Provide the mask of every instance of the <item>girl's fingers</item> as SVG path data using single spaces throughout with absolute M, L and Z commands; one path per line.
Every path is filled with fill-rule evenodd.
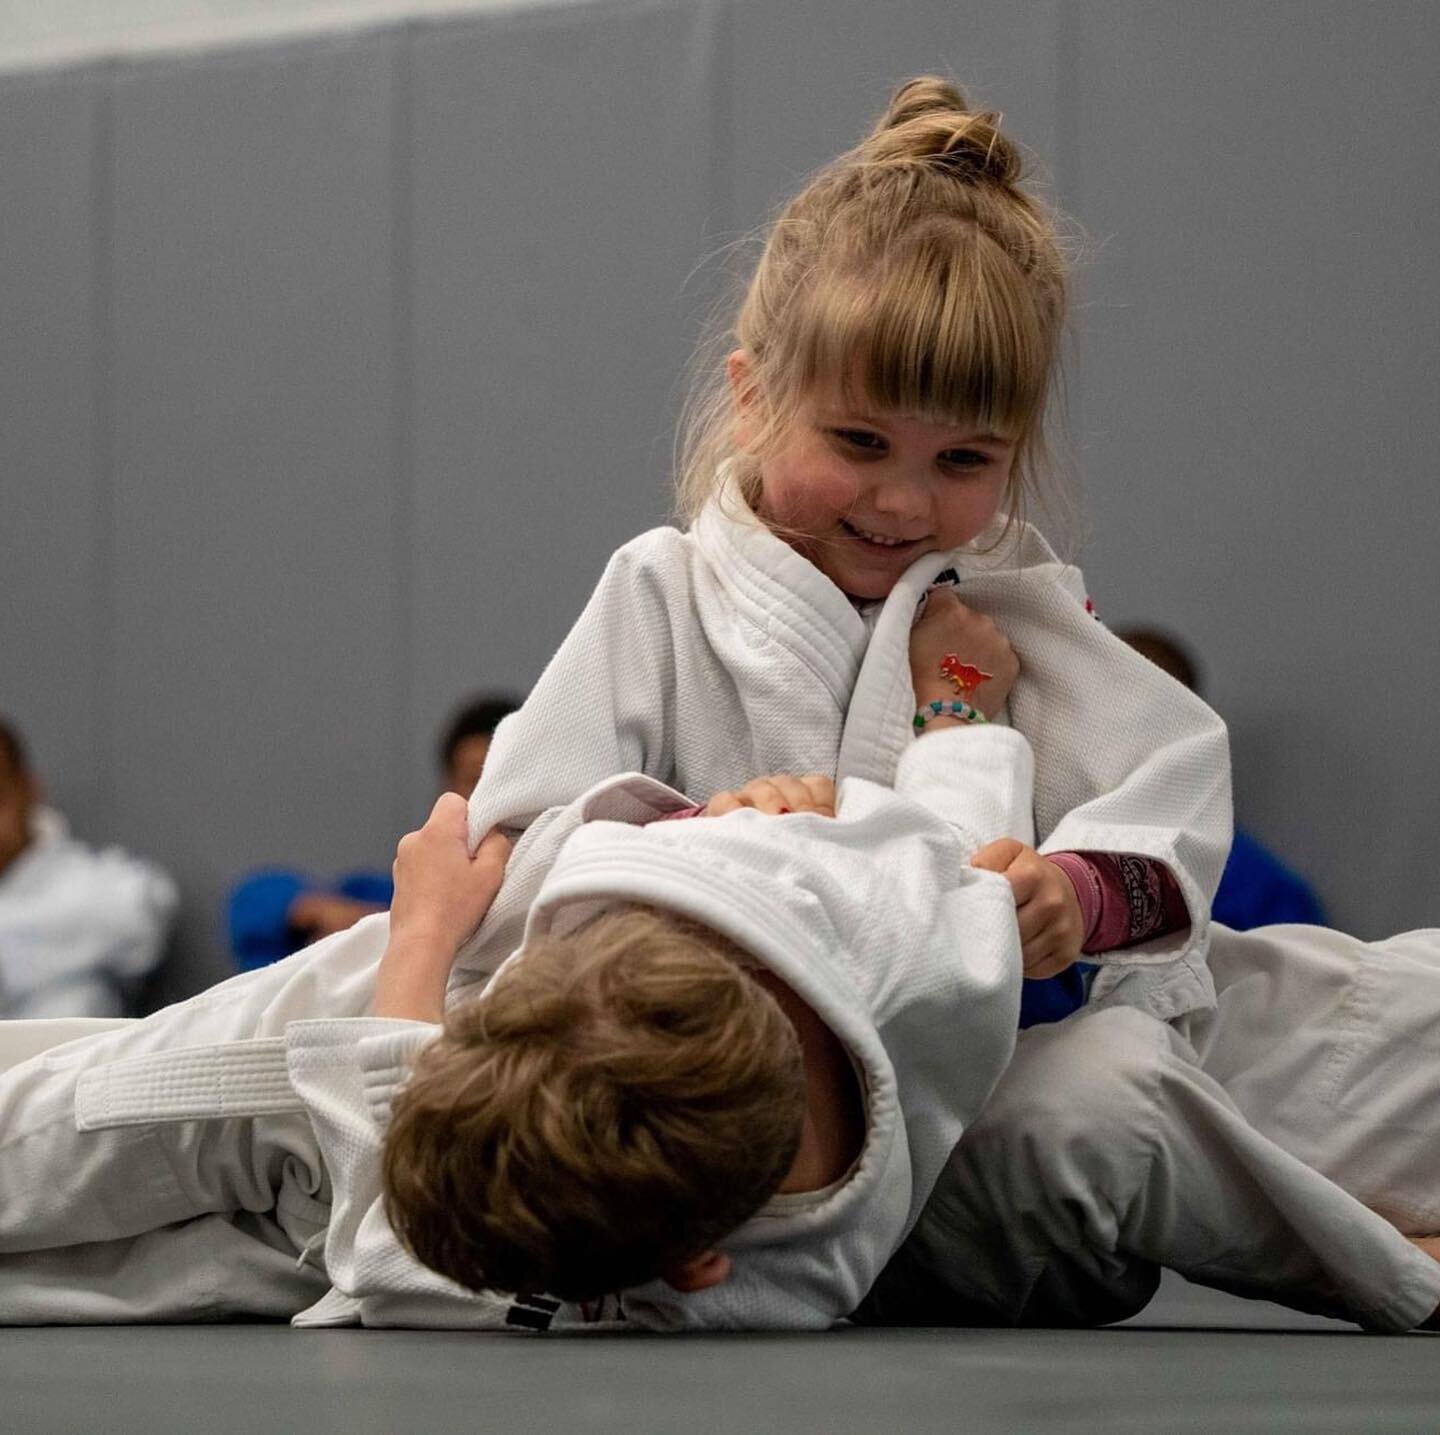
M 810 790 L 802 777 L 785 775 L 772 780 L 784 799 L 785 806 L 792 812 L 800 812 L 813 810 L 814 804 Z
M 765 814 L 774 815 L 790 806 L 780 789 L 772 779 L 766 778 L 753 780 L 743 791 L 743 796 L 749 799 L 746 804 Z
M 1031 905 L 1017 906 L 1017 926 L 1027 962 L 1030 958 L 1032 950 L 1038 950 L 1047 932 L 1049 924 L 1046 915 Z
M 1032 965 L 1025 965 L 1025 976 L 1033 980 L 1042 980 L 1058 975 L 1069 968 L 1073 964 L 1071 960 L 1058 954 L 1051 954 Z
M 1004 874 L 1011 887 L 1018 908 L 1035 906 L 1040 886 L 1040 876 L 1032 866 L 1022 863 L 1010 865 Z M 1046 914 L 1047 918 L 1051 915 L 1047 910 Z
M 1024 844 L 1012 838 L 1001 838 L 982 847 L 972 856 L 971 865 L 976 868 L 1004 874 L 1018 854 L 1024 850 Z
M 1020 923 L 1022 943 L 1022 964 L 1025 975 L 1033 979 L 1041 979 L 1056 975 L 1070 967 L 1077 958 L 1073 936 L 1063 918 L 1033 916 L 1028 924 L 1022 915 Z M 1032 904 L 1032 914 L 1036 909 L 1036 904 Z M 1027 925 L 1034 930 L 1027 932 Z
M 1022 924 L 1022 966 L 1026 977 L 1036 978 L 1048 975 L 1047 967 L 1057 954 L 1053 930 L 1045 924 L 1036 924 L 1034 931 L 1027 935 Z
M 826 774 L 812 773 L 800 779 L 808 793 L 810 809 L 824 815 L 835 816 L 835 785 L 833 779 Z
M 706 806 L 706 815 L 717 816 L 745 807 L 770 815 L 812 811 L 834 816 L 834 783 L 826 774 L 811 774 L 803 776 L 777 774 L 753 779 L 737 792 L 716 793 Z

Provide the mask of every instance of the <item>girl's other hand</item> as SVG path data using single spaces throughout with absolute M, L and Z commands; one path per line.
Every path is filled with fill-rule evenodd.
M 754 779 L 739 790 L 718 792 L 712 796 L 703 813 L 707 817 L 717 816 L 743 808 L 750 808 L 772 815 L 806 812 L 813 812 L 830 817 L 835 816 L 835 795 L 834 782 L 829 776 L 817 773 L 798 776 L 779 774 Z
M 467 799 L 448 791 L 437 800 L 423 827 L 401 838 L 393 868 L 395 891 L 391 909 L 391 935 L 449 950 L 451 959 L 484 918 L 500 887 L 511 845 L 497 830 L 488 834 L 472 857 L 467 844 Z
M 1014 839 L 1003 838 L 982 847 L 970 860 L 973 867 L 1002 874 L 1009 881 L 1015 899 L 1025 977 L 1033 979 L 1050 978 L 1069 968 L 1080 956 L 1084 936 L 1083 917 L 1073 884 L 1064 871 L 1032 848 Z
M 990 619 L 966 607 L 950 587 L 937 587 L 929 591 L 922 615 L 911 631 L 910 646 L 911 669 L 917 708 L 936 700 L 950 700 L 962 696 L 992 720 L 1002 709 L 1019 672 L 1019 661 L 1008 641 Z M 992 675 L 967 693 L 959 695 L 941 670 L 942 661 L 949 654 Z

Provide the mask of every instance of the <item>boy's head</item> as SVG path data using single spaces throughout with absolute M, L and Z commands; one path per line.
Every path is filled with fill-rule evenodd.
M 4 871 L 29 844 L 32 836 L 31 825 L 33 810 L 39 800 L 38 784 L 30 769 L 23 744 L 14 729 L 0 719 L 0 872 Z
M 442 735 L 438 754 L 443 783 L 447 789 L 468 798 L 480 778 L 493 735 L 500 722 L 520 706 L 519 699 L 507 693 L 481 695 L 468 701 L 453 714 Z
M 480 999 L 450 1014 L 444 1034 L 426 1050 L 396 1105 L 386 1141 L 384 1175 L 388 1216 L 401 1239 L 423 1263 L 472 1289 L 549 1293 L 578 1301 L 688 1271 L 777 1191 L 798 1150 L 805 1103 L 804 1071 L 796 1032 L 775 1001 L 736 961 L 736 949 L 717 933 L 677 916 L 634 906 L 607 911 L 570 934 L 541 938 L 501 974 Z

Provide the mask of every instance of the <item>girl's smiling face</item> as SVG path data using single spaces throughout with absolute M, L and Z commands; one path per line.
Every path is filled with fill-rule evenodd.
M 926 553 L 949 550 L 971 541 L 989 525 L 1008 489 L 1016 455 L 1015 440 L 960 425 L 895 414 L 860 412 L 837 396 L 804 401 L 781 444 L 760 461 L 759 516 L 846 593 L 856 599 L 883 599 L 913 561 Z

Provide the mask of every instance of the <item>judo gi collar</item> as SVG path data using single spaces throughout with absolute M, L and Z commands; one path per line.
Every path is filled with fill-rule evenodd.
M 511 963 L 523 961 L 525 946 L 542 934 L 568 932 L 604 909 L 623 903 L 638 903 L 678 913 L 720 932 L 785 981 L 817 1014 L 847 1048 L 863 1076 L 867 1116 L 865 1146 L 852 1176 L 824 1202 L 786 1219 L 772 1215 L 737 1232 L 738 1244 L 765 1243 L 802 1225 L 811 1231 L 844 1221 L 890 1166 L 900 1118 L 894 1069 L 860 995 L 850 983 L 836 957 L 844 937 L 829 930 L 820 903 L 784 875 L 777 875 L 777 847 L 769 816 L 742 811 L 720 820 L 702 819 L 640 827 L 605 821 L 591 822 L 569 837 L 529 913 L 524 944 L 495 974 L 498 982 Z M 799 815 L 785 820 L 798 825 L 834 820 Z
M 693 531 L 697 545 L 740 614 L 772 638 L 799 652 L 830 690 L 846 716 L 836 777 L 856 776 L 892 786 L 898 762 L 912 739 L 913 687 L 909 666 L 909 634 L 924 594 L 940 577 L 961 584 L 974 575 L 1055 560 L 1042 538 L 1027 527 L 1008 540 L 1001 540 L 1003 520 L 997 519 L 975 544 L 989 553 L 965 549 L 921 555 L 903 574 L 884 601 L 872 632 L 850 599 L 821 571 L 772 532 L 751 512 L 727 471 L 717 493 L 696 520 Z
M 737 490 L 727 483 L 698 517 L 691 532 L 716 581 L 725 592 L 739 618 L 802 656 L 843 709 L 850 694 L 870 637 L 864 620 L 843 592 L 817 568 L 769 530 L 747 507 Z

